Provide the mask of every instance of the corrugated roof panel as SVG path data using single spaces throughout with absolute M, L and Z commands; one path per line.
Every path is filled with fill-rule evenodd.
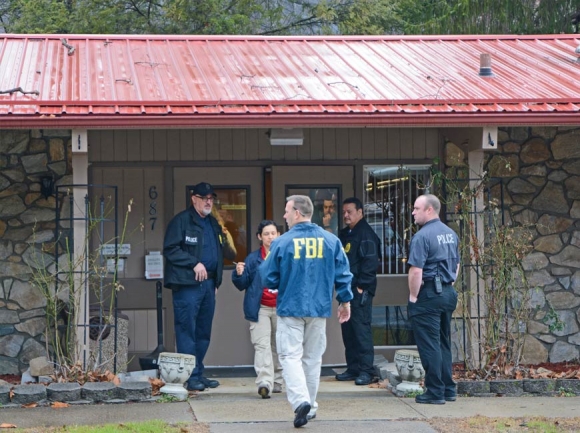
M 0 103 L 0 113 L 14 113 L 0 122 L 6 124 L 21 116 L 33 123 L 35 114 L 65 118 L 69 116 L 158 116 L 232 115 L 233 123 L 256 116 L 266 119 L 292 118 L 297 125 L 301 116 L 379 116 L 386 120 L 390 114 L 430 115 L 475 119 L 492 114 L 522 114 L 521 120 L 534 119 L 533 115 L 566 116 L 577 112 L 580 102 L 580 64 L 575 49 L 580 43 L 579 35 L 485 36 L 281 37 L 230 36 L 0 35 Z M 478 76 L 481 53 L 491 53 L 494 78 L 483 78 Z M 60 38 L 65 38 L 76 50 L 71 56 Z M 5 93 L 19 87 L 21 91 Z
M 555 111 L 563 111 L 561 112 L 569 111 L 576 112 L 574 111 L 579 111 L 580 107 L 577 105 L 569 103 L 565 103 L 567 104 L 549 104 L 554 110 Z

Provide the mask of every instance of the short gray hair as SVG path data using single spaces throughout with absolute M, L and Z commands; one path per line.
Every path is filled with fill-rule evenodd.
M 439 214 L 441 209 L 441 203 L 440 201 L 435 195 L 431 194 L 426 194 L 422 196 L 426 198 L 425 199 L 427 207 L 431 206 L 434 210 L 436 214 Z
M 313 204 L 311 200 L 308 196 L 300 195 L 292 195 L 286 198 L 286 202 L 293 201 L 294 203 L 294 208 L 299 211 L 301 215 L 308 218 L 312 217 L 313 211 Z

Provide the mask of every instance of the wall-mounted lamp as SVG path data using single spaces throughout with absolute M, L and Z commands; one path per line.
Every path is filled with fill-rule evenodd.
M 40 193 L 43 195 L 46 200 L 49 196 L 53 195 L 54 187 L 54 178 L 51 176 L 45 176 L 40 179 Z
M 294 146 L 303 145 L 304 140 L 303 131 L 301 128 L 272 128 L 268 133 L 271 145 L 279 145 Z

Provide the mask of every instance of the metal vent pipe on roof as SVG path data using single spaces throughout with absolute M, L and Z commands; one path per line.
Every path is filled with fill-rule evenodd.
M 491 66 L 491 54 L 487 53 L 483 53 L 481 54 L 480 55 L 480 67 L 479 76 L 484 77 L 494 77 Z

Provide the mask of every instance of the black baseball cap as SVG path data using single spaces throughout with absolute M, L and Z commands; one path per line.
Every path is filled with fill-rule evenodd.
M 215 197 L 217 197 L 216 193 L 215 193 L 212 185 L 208 183 L 204 182 L 201 182 L 194 186 L 192 190 L 191 191 L 193 195 L 198 195 L 204 197 L 211 194 Z

